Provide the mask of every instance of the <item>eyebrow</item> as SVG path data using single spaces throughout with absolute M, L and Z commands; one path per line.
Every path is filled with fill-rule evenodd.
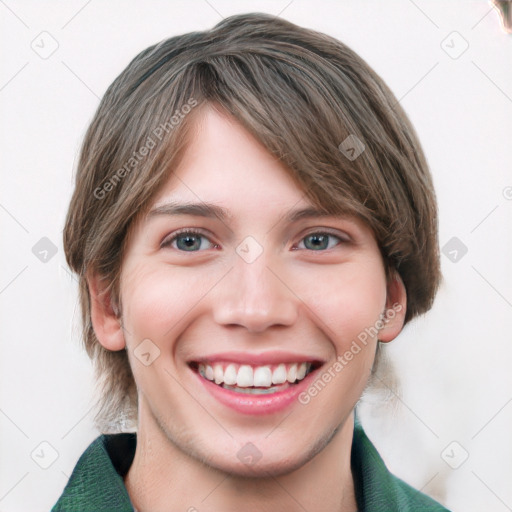
M 214 204 L 205 202 L 199 203 L 188 203 L 168 202 L 153 209 L 149 212 L 148 217 L 164 215 L 188 215 L 209 218 L 217 218 L 224 222 L 233 219 L 234 215 L 224 208 Z M 310 218 L 338 217 L 338 215 L 313 207 L 308 207 L 299 209 L 291 210 L 281 219 L 289 223 L 293 223 L 303 219 Z
M 217 217 L 221 220 L 228 220 L 232 218 L 232 215 L 226 209 L 214 204 L 208 203 L 185 203 L 169 202 L 155 208 L 150 211 L 148 215 L 150 217 L 162 215 L 188 215 L 211 218 Z

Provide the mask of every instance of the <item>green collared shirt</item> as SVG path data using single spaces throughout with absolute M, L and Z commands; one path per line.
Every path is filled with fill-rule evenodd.
M 60 498 L 53 508 L 51 512 L 133 512 L 134 508 L 131 502 L 123 480 L 134 458 L 136 445 L 136 433 L 131 433 L 101 435 L 92 442 L 80 458 Z M 376 449 L 367 436 L 356 418 L 351 455 L 351 464 L 357 504 L 359 512 L 448 512 L 445 508 L 424 494 L 416 490 L 389 472 Z

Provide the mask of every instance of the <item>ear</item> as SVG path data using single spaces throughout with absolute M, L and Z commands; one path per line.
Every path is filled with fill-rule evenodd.
M 91 309 L 91 319 L 96 336 L 102 346 L 106 349 L 112 351 L 118 351 L 124 349 L 126 345 L 117 306 L 111 299 L 111 295 L 106 288 L 105 283 L 96 273 L 87 277 L 87 281 L 90 295 Z
M 379 332 L 378 339 L 382 342 L 390 342 L 398 336 L 404 325 L 407 308 L 407 296 L 405 286 L 400 275 L 394 271 L 392 276 L 389 280 L 387 286 L 387 292 L 386 309 L 384 313 L 384 326 Z

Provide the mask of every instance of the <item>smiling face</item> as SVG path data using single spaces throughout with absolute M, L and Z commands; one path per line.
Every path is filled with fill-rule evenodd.
M 135 225 L 127 246 L 119 282 L 123 330 L 112 311 L 93 299 L 92 318 L 98 339 L 108 350 L 121 350 L 126 344 L 139 395 L 139 435 L 150 432 L 154 443 L 175 447 L 188 458 L 227 471 L 242 474 L 270 471 L 281 473 L 300 467 L 322 450 L 344 425 L 367 382 L 374 359 L 377 336 L 368 336 L 341 369 L 336 364 L 362 332 L 377 325 L 381 314 L 397 301 L 405 305 L 405 293 L 400 279 L 387 283 L 381 253 L 371 230 L 358 219 L 315 215 L 315 209 L 286 169 L 234 120 L 208 108 L 182 161 L 155 199 L 150 212 Z M 381 330 L 377 338 L 389 342 L 400 332 L 406 308 L 401 309 Z M 332 378 L 306 403 L 298 399 L 329 372 Z M 246 455 L 262 459 L 248 470 Z M 90 283 L 93 297 L 98 289 L 93 279 Z

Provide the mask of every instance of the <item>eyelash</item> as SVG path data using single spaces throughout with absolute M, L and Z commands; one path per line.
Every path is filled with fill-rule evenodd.
M 174 233 L 171 238 L 165 238 L 161 244 L 161 248 L 165 248 L 169 246 L 181 235 L 186 234 L 190 234 L 203 237 L 209 240 L 208 236 L 202 231 L 194 228 L 183 228 Z M 219 246 L 212 242 L 211 242 L 215 246 Z M 178 251 L 181 252 L 189 252 L 187 251 Z M 192 252 L 200 252 L 198 251 L 189 251 Z
M 338 234 L 335 234 L 328 231 L 322 230 L 318 231 L 312 231 L 304 235 L 300 240 L 301 243 L 305 238 L 306 238 L 312 235 L 326 235 L 330 237 L 338 240 L 338 243 L 333 247 L 318 251 L 314 251 L 306 248 L 303 250 L 307 250 L 311 252 L 323 252 L 327 251 L 336 247 L 342 243 L 346 243 L 349 241 L 345 238 L 344 238 Z M 292 250 L 296 250 L 295 248 Z
M 215 249 L 218 245 L 211 241 L 208 236 L 203 231 L 193 228 L 183 228 L 174 233 L 171 238 L 166 237 L 161 244 L 161 248 L 165 248 L 170 247 L 173 242 L 181 235 L 185 234 L 189 234 L 203 237 L 210 241 L 214 246 Z M 308 233 L 301 238 L 300 241 L 301 243 L 306 237 L 313 235 L 327 235 L 338 240 L 339 242 L 336 246 L 342 243 L 348 243 L 349 240 L 337 234 L 332 233 L 326 230 L 322 230 L 318 231 L 313 231 Z M 318 251 L 314 251 L 309 249 L 304 249 L 313 252 L 324 252 L 333 248 L 330 248 Z M 180 252 L 203 252 L 201 251 L 185 251 L 177 249 Z M 293 250 L 297 250 L 294 245 Z

